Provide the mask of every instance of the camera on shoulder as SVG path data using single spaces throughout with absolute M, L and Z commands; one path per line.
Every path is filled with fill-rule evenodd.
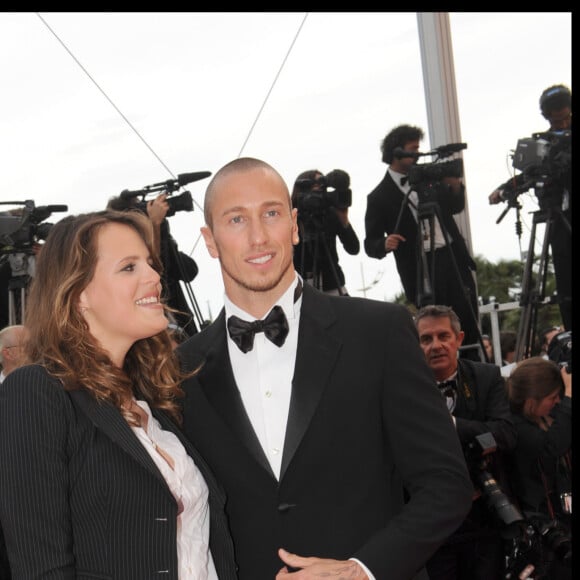
M 335 169 L 327 174 L 326 176 L 322 175 L 317 178 L 308 178 L 298 179 L 296 182 L 297 192 L 297 208 L 299 213 L 323 214 L 331 207 L 339 209 L 346 209 L 352 205 L 352 192 L 350 188 L 350 177 L 348 173 L 339 169 Z

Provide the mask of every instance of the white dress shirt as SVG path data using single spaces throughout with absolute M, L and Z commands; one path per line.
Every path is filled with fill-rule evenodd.
M 296 355 L 300 309 L 302 300 L 301 295 L 295 303 L 294 296 L 298 278 L 294 282 L 276 303 L 283 309 L 288 321 L 289 331 L 284 343 L 280 348 L 272 343 L 263 332 L 256 333 L 253 349 L 246 353 L 242 352 L 229 336 L 227 341 L 234 377 L 247 413 L 256 434 L 268 459 L 274 474 L 279 480 L 286 428 L 289 409 Z M 256 319 L 232 303 L 226 295 L 224 299 L 226 320 L 233 315 L 250 322 Z
M 135 401 L 148 415 L 146 430 L 141 427 L 130 426 L 133 431 L 151 456 L 167 483 L 178 504 L 177 529 L 177 551 L 180 580 L 219 580 L 209 548 L 209 532 L 210 518 L 208 500 L 208 489 L 201 473 L 175 434 L 169 431 L 163 430 L 157 420 L 152 416 L 149 406 L 144 400 Z M 168 456 L 174 462 L 172 467 L 162 455 Z
M 294 296 L 299 277 L 295 281 L 273 307 L 277 304 L 282 307 L 288 320 L 289 332 L 282 347 L 277 347 L 261 332 L 255 335 L 253 349 L 246 353 L 242 352 L 226 331 L 228 348 L 234 376 L 249 418 L 276 477 L 280 478 L 281 463 L 290 402 L 297 349 L 298 333 L 302 295 L 294 303 Z M 255 318 L 236 306 L 224 295 L 226 325 L 229 316 L 234 315 L 252 323 Z M 350 558 L 362 567 L 370 580 L 376 580 L 369 569 L 358 559 Z

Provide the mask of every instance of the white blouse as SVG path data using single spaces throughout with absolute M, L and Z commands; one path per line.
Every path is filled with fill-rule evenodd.
M 135 402 L 144 410 L 148 417 L 146 430 L 141 427 L 130 426 L 152 458 L 161 472 L 178 504 L 177 529 L 177 551 L 180 580 L 219 580 L 209 548 L 209 518 L 208 489 L 201 473 L 175 434 L 169 431 L 163 430 L 157 420 L 153 417 L 146 401 L 138 400 Z

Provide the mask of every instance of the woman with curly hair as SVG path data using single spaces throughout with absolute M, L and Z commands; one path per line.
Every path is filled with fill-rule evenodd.
M 224 513 L 225 495 L 202 458 L 180 432 L 179 384 L 183 378 L 173 352 L 166 307 L 161 300 L 160 261 L 154 249 L 152 226 L 147 217 L 136 212 L 101 211 L 65 218 L 53 226 L 39 256 L 28 296 L 25 324 L 29 332 L 26 350 L 28 364 L 13 371 L 0 387 L 0 513 L 13 579 L 46 578 L 113 578 L 122 580 L 151 578 L 211 580 L 236 578 L 233 550 Z

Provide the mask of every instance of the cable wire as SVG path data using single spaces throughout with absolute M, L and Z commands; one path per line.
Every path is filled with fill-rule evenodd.
M 241 157 L 247 143 L 250 138 L 257 123 L 274 88 L 297 39 L 306 20 L 309 13 L 305 13 L 303 20 L 302 20 L 286 54 L 272 83 L 249 131 L 245 139 L 239 152 L 238 157 Z
M 175 180 L 176 176 L 171 170 L 154 150 L 141 135 L 129 120 L 116 105 L 87 70 L 46 21 L 38 12 L 35 13 L 38 17 L 77 64 L 117 112 L 154 156 Z

